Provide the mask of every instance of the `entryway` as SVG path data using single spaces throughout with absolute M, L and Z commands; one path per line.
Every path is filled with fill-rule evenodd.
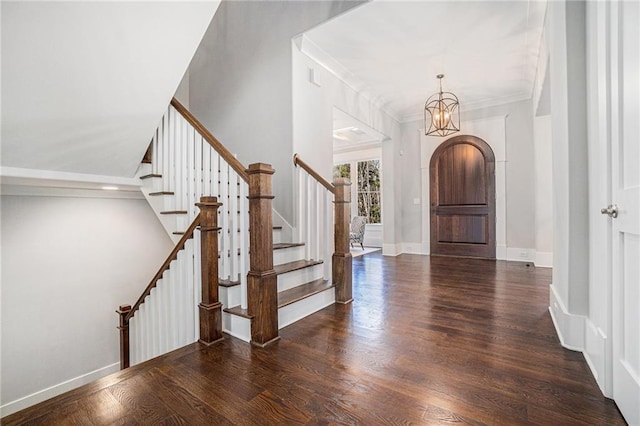
M 496 259 L 495 157 L 493 151 L 485 141 L 475 136 L 463 135 L 448 139 L 435 150 L 430 163 L 430 195 L 431 203 L 430 216 L 431 254 Z

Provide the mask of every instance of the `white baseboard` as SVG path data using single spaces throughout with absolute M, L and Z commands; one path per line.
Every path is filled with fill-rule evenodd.
M 607 383 L 607 376 L 611 376 L 612 372 L 606 372 L 609 357 L 610 358 L 611 354 L 608 348 L 607 335 L 601 328 L 596 326 L 589 318 L 585 318 L 585 329 L 584 356 L 587 363 L 603 394 L 608 397 L 612 397 L 612 388 L 611 383 Z
M 536 253 L 535 249 L 527 248 L 516 248 L 508 247 L 506 250 L 506 260 L 509 261 L 534 262 L 536 257 Z
M 101 368 L 82 375 L 42 390 L 10 402 L 5 404 L 0 407 L 0 417 L 6 416 L 36 404 L 74 389 L 91 382 L 116 372 L 120 370 L 120 363 L 119 362 Z
M 385 256 L 396 256 L 400 254 L 401 254 L 401 245 L 403 244 L 386 244 L 386 243 L 382 245 L 382 254 Z
M 568 312 L 564 304 L 558 295 L 552 283 L 550 286 L 550 302 L 549 311 L 558 336 L 562 346 L 571 350 L 584 352 L 585 342 L 585 323 L 586 317 L 582 315 L 576 315 Z
M 430 249 L 427 243 L 401 243 L 401 252 L 404 253 L 409 254 L 430 255 Z
M 536 267 L 545 267 L 552 268 L 553 266 L 553 253 L 551 252 L 544 252 L 536 251 L 534 263 Z
M 496 248 L 496 259 L 499 260 L 506 260 L 507 258 L 507 249 L 506 245 L 497 245 Z

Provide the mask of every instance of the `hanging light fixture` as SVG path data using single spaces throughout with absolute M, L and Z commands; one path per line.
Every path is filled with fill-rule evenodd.
M 458 98 L 452 92 L 442 92 L 442 82 L 443 74 L 438 74 L 437 77 L 440 82 L 440 91 L 429 98 L 425 104 L 425 135 L 447 136 L 460 130 L 459 103 Z

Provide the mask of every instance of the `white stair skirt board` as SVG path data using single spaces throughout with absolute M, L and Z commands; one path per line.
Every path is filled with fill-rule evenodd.
M 322 309 L 335 303 L 335 288 L 332 287 L 326 290 L 283 307 L 278 310 L 278 323 L 279 329 L 283 328 L 300 320 Z
M 280 292 L 296 287 L 302 284 L 310 282 L 323 277 L 323 264 L 319 264 L 313 266 L 288 272 L 277 276 L 277 291 Z
M 223 332 L 246 342 L 250 342 L 251 338 L 251 320 L 240 316 L 223 312 L 222 317 L 223 324 L 222 325 Z
M 304 246 L 296 246 L 292 247 L 274 250 L 273 261 L 274 265 L 282 264 L 291 262 L 302 259 L 304 258 L 305 248 Z

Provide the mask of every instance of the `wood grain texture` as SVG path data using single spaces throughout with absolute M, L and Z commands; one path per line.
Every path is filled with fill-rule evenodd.
M 437 148 L 430 161 L 430 189 L 431 211 L 430 215 L 431 255 L 468 256 L 494 259 L 496 255 L 495 174 L 495 157 L 489 145 L 481 139 L 473 136 L 463 135 L 448 139 Z
M 323 185 L 326 189 L 332 193 L 335 193 L 335 187 L 329 182 L 325 179 L 317 172 L 310 166 L 300 158 L 300 156 L 296 153 L 293 158 L 293 162 L 295 166 L 299 166 L 303 169 L 310 175 L 318 182 Z
M 339 178 L 334 180 L 333 184 L 335 188 L 334 199 L 334 252 L 332 256 L 332 280 L 336 288 L 336 302 L 343 304 L 349 303 L 353 300 L 352 291 L 352 259 L 349 242 L 350 238 L 350 212 L 351 194 L 350 189 L 351 183 L 349 179 L 343 178 Z
M 248 314 L 253 318 L 251 322 L 251 343 L 262 347 L 278 340 L 277 285 L 277 277 L 273 265 L 273 224 L 272 201 L 273 200 L 271 178 L 275 171 L 269 164 L 256 163 L 249 165 L 247 170 L 249 189 L 249 220 L 250 236 L 249 240 L 250 268 L 247 278 L 247 306 Z
M 614 403 L 601 395 L 582 354 L 561 348 L 548 312 L 548 286 L 551 281 L 551 269 L 529 267 L 516 262 L 409 255 L 386 257 L 373 253 L 353 259 L 354 302 L 348 305 L 334 304 L 281 330 L 281 340 L 266 348 L 257 348 L 231 337 L 210 348 L 197 343 L 140 364 L 2 419 L 2 425 L 35 424 L 238 424 L 246 425 L 321 424 L 376 425 L 380 424 L 561 425 L 625 425 Z
M 198 306 L 199 310 L 199 343 L 210 345 L 222 339 L 222 304 L 219 300 L 219 286 L 218 234 L 220 229 L 217 225 L 218 209 L 222 204 L 217 202 L 217 197 L 203 196 L 196 205 L 199 209 L 201 241 L 201 302 Z

